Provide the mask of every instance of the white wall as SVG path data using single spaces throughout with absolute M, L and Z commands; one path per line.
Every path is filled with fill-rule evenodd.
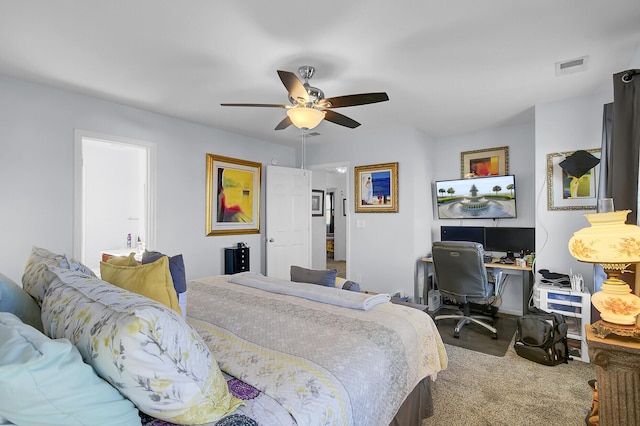
M 593 269 L 590 264 L 580 263 L 569 254 L 567 246 L 568 241 L 575 231 L 588 226 L 587 220 L 583 217 L 584 213 L 594 213 L 596 210 L 584 211 L 547 210 L 547 154 L 585 149 L 600 148 L 602 140 L 603 109 L 605 104 L 613 101 L 613 93 L 601 93 L 590 96 L 575 98 L 558 102 L 536 105 L 536 153 L 535 164 L 536 186 L 541 195 L 538 201 L 536 211 L 537 216 L 536 243 L 536 270 L 544 269 L 569 275 L 570 270 L 582 274 L 588 287 L 593 290 Z
M 350 235 L 348 254 L 348 279 L 358 281 L 363 289 L 379 292 L 401 292 L 413 297 L 415 283 L 419 281 L 420 267 L 418 260 L 428 253 L 431 241 L 427 226 L 432 208 L 428 183 L 432 180 L 433 144 L 430 138 L 409 129 L 390 129 L 385 132 L 373 134 L 360 128 L 350 131 L 349 140 L 315 142 L 307 146 L 307 163 L 311 165 L 342 162 L 349 162 L 348 181 L 349 189 L 354 187 L 354 167 L 391 162 L 398 162 L 399 213 L 353 213 L 352 200 L 347 218 Z M 364 223 L 363 227 L 357 228 L 357 221 Z
M 268 164 L 274 157 L 281 166 L 295 167 L 295 149 L 228 133 L 176 119 L 65 91 L 0 76 L 0 236 L 0 271 L 19 283 L 33 244 L 60 253 L 73 253 L 73 161 L 74 129 L 152 142 L 157 145 L 157 247 L 148 247 L 171 255 L 180 253 L 184 255 L 186 274 L 189 279 L 223 273 L 223 248 L 245 240 L 251 248 L 251 270 L 264 271 L 263 234 L 214 237 L 205 237 L 205 204 L 206 152 Z M 264 228 L 264 205 L 261 206 L 262 231 Z

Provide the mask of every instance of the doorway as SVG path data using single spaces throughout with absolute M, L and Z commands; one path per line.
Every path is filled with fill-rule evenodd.
M 75 136 L 74 213 L 74 256 L 93 270 L 99 270 L 101 253 L 108 250 L 115 251 L 142 251 L 145 246 L 152 246 L 155 242 L 155 146 L 149 143 L 102 135 L 77 130 Z
M 339 277 L 347 279 L 348 273 L 348 242 L 349 238 L 348 227 L 349 201 L 348 180 L 348 163 L 333 163 L 309 166 L 313 173 L 313 189 L 323 190 L 325 195 L 324 206 L 324 213 L 321 226 L 314 225 L 314 231 L 312 236 L 313 268 L 318 269 L 337 269 Z

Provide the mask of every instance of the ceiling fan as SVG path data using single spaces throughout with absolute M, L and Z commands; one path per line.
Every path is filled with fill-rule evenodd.
M 287 109 L 287 115 L 274 129 L 281 130 L 287 128 L 292 124 L 301 129 L 311 129 L 317 126 L 323 119 L 336 124 L 350 128 L 359 127 L 360 123 L 346 116 L 336 112 L 332 109 L 389 101 L 388 95 L 384 92 L 357 94 L 325 98 L 323 91 L 310 85 L 309 80 L 315 72 L 315 68 L 311 66 L 301 66 L 298 71 L 304 83 L 292 72 L 279 70 L 277 72 L 282 82 L 289 94 L 290 105 L 280 104 L 223 103 L 220 106 L 253 107 L 271 107 Z

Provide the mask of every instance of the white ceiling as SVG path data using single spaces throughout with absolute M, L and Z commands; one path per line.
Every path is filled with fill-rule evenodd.
M 610 89 L 613 74 L 640 63 L 640 0 L 458 0 L 454 1 L 414 0 L 327 0 L 317 1 L 255 0 L 236 1 L 186 0 L 1 0 L 0 5 L 0 74 L 52 85 L 260 139 L 293 145 L 299 141 L 299 130 L 292 126 L 282 131 L 273 130 L 286 112 L 279 108 L 221 108 L 220 102 L 287 103 L 287 93 L 276 73 L 277 68 L 295 72 L 300 65 L 315 65 L 316 73 L 310 84 L 323 90 L 327 97 L 367 92 L 387 91 L 390 102 L 345 108 L 337 111 L 362 123 L 356 130 L 324 122 L 314 130 L 321 134 L 309 142 L 343 138 L 387 128 L 408 127 L 438 137 L 533 121 L 533 105 Z M 556 77 L 554 63 L 589 55 L 587 71 Z

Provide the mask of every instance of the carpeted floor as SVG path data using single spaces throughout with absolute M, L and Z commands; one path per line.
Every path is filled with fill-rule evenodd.
M 334 259 L 328 257 L 327 259 L 326 268 L 329 269 L 337 269 L 338 273 L 337 276 L 346 279 L 346 261 L 340 261 L 332 260 Z
M 497 330 L 498 339 L 493 339 L 490 332 L 482 327 L 473 323 L 465 325 L 461 330 L 459 338 L 453 338 L 453 331 L 458 320 L 454 319 L 439 320 L 437 326 L 444 343 L 499 357 L 503 357 L 508 349 L 514 335 L 517 323 L 517 317 L 508 315 L 498 314 L 493 322 Z M 441 310 L 438 314 L 443 314 L 448 313 Z
M 592 393 L 586 381 L 596 377 L 595 366 L 581 361 L 573 361 L 555 366 L 543 366 L 520 357 L 514 352 L 512 341 L 504 357 L 497 357 L 446 344 L 449 361 L 447 369 L 439 373 L 433 385 L 435 415 L 423 421 L 422 426 L 522 426 L 545 425 L 584 426 L 585 417 L 592 403 Z

